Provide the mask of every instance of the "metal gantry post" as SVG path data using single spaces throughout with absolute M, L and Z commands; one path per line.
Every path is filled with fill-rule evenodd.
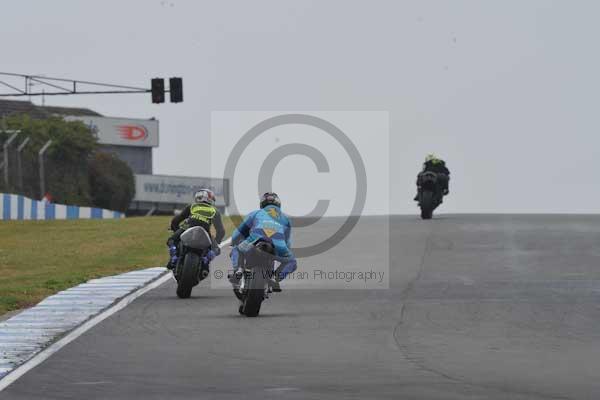
M 39 166 L 40 184 L 40 191 L 41 193 L 40 198 L 44 198 L 45 194 L 46 194 L 45 185 L 45 181 L 44 158 L 44 154 L 52 142 L 52 140 L 48 140 L 44 146 L 39 150 L 38 155 Z
M 30 139 L 28 136 L 17 148 L 17 158 L 18 178 L 19 190 L 23 191 L 23 175 L 22 164 L 21 153 L 25 147 L 28 143 Z
M 5 142 L 3 146 L 4 160 L 3 164 L 4 174 L 4 179 L 5 189 L 8 190 L 9 184 L 9 164 L 8 149 L 11 143 L 17 136 L 19 132 L 17 131 L 12 134 L 9 139 Z

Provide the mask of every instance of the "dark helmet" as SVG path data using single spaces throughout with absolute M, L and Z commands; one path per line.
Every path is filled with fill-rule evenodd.
M 272 192 L 267 192 L 261 196 L 260 204 L 260 208 L 263 208 L 269 205 L 273 205 L 279 207 L 281 207 L 281 202 L 278 195 L 276 193 Z

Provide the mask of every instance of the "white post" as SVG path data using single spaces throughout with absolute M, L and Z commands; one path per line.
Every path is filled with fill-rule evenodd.
M 39 165 L 40 183 L 40 188 L 41 196 L 39 196 L 43 199 L 46 193 L 45 188 L 45 182 L 44 159 L 44 154 L 45 152 L 51 144 L 53 140 L 49 140 L 39 151 L 38 156 Z
M 4 172 L 4 176 L 5 190 L 9 190 L 9 166 L 8 149 L 11 143 L 16 137 L 19 132 L 18 131 L 13 133 L 9 139 L 5 142 L 3 146 L 4 160 L 3 164 Z
M 28 143 L 31 137 L 27 137 L 17 148 L 17 160 L 18 176 L 19 188 L 22 192 L 23 190 L 23 175 L 22 166 L 21 153 L 22 151 Z

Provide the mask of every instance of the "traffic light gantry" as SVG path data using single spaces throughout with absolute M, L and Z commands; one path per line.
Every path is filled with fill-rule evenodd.
M 169 78 L 169 89 L 165 88 L 165 78 L 155 78 L 151 79 L 151 89 L 130 86 L 59 78 L 55 78 L 39 75 L 29 75 L 13 73 L 0 72 L 0 87 L 7 89 L 11 89 L 7 92 L 0 92 L 0 97 L 41 96 L 66 95 L 87 94 L 115 94 L 138 93 L 151 93 L 151 98 L 153 103 L 157 104 L 165 102 L 165 93 L 169 91 L 171 103 L 179 103 L 183 101 L 183 81 L 181 77 L 173 77 Z M 40 87 L 42 88 L 33 90 L 32 86 Z

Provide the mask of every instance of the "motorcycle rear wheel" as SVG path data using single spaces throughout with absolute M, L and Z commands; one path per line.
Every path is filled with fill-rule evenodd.
M 192 288 L 197 284 L 199 271 L 200 262 L 200 258 L 197 254 L 191 253 L 187 253 L 184 259 L 176 293 L 179 298 L 188 298 L 191 296 Z
M 248 317 L 257 317 L 259 314 L 262 302 L 264 298 L 264 289 L 250 289 L 246 292 L 244 303 L 242 309 L 242 313 Z
M 433 193 L 430 191 L 425 191 L 421 193 L 420 205 L 421 209 L 421 217 L 424 221 L 432 218 L 433 211 L 434 207 L 433 200 Z

